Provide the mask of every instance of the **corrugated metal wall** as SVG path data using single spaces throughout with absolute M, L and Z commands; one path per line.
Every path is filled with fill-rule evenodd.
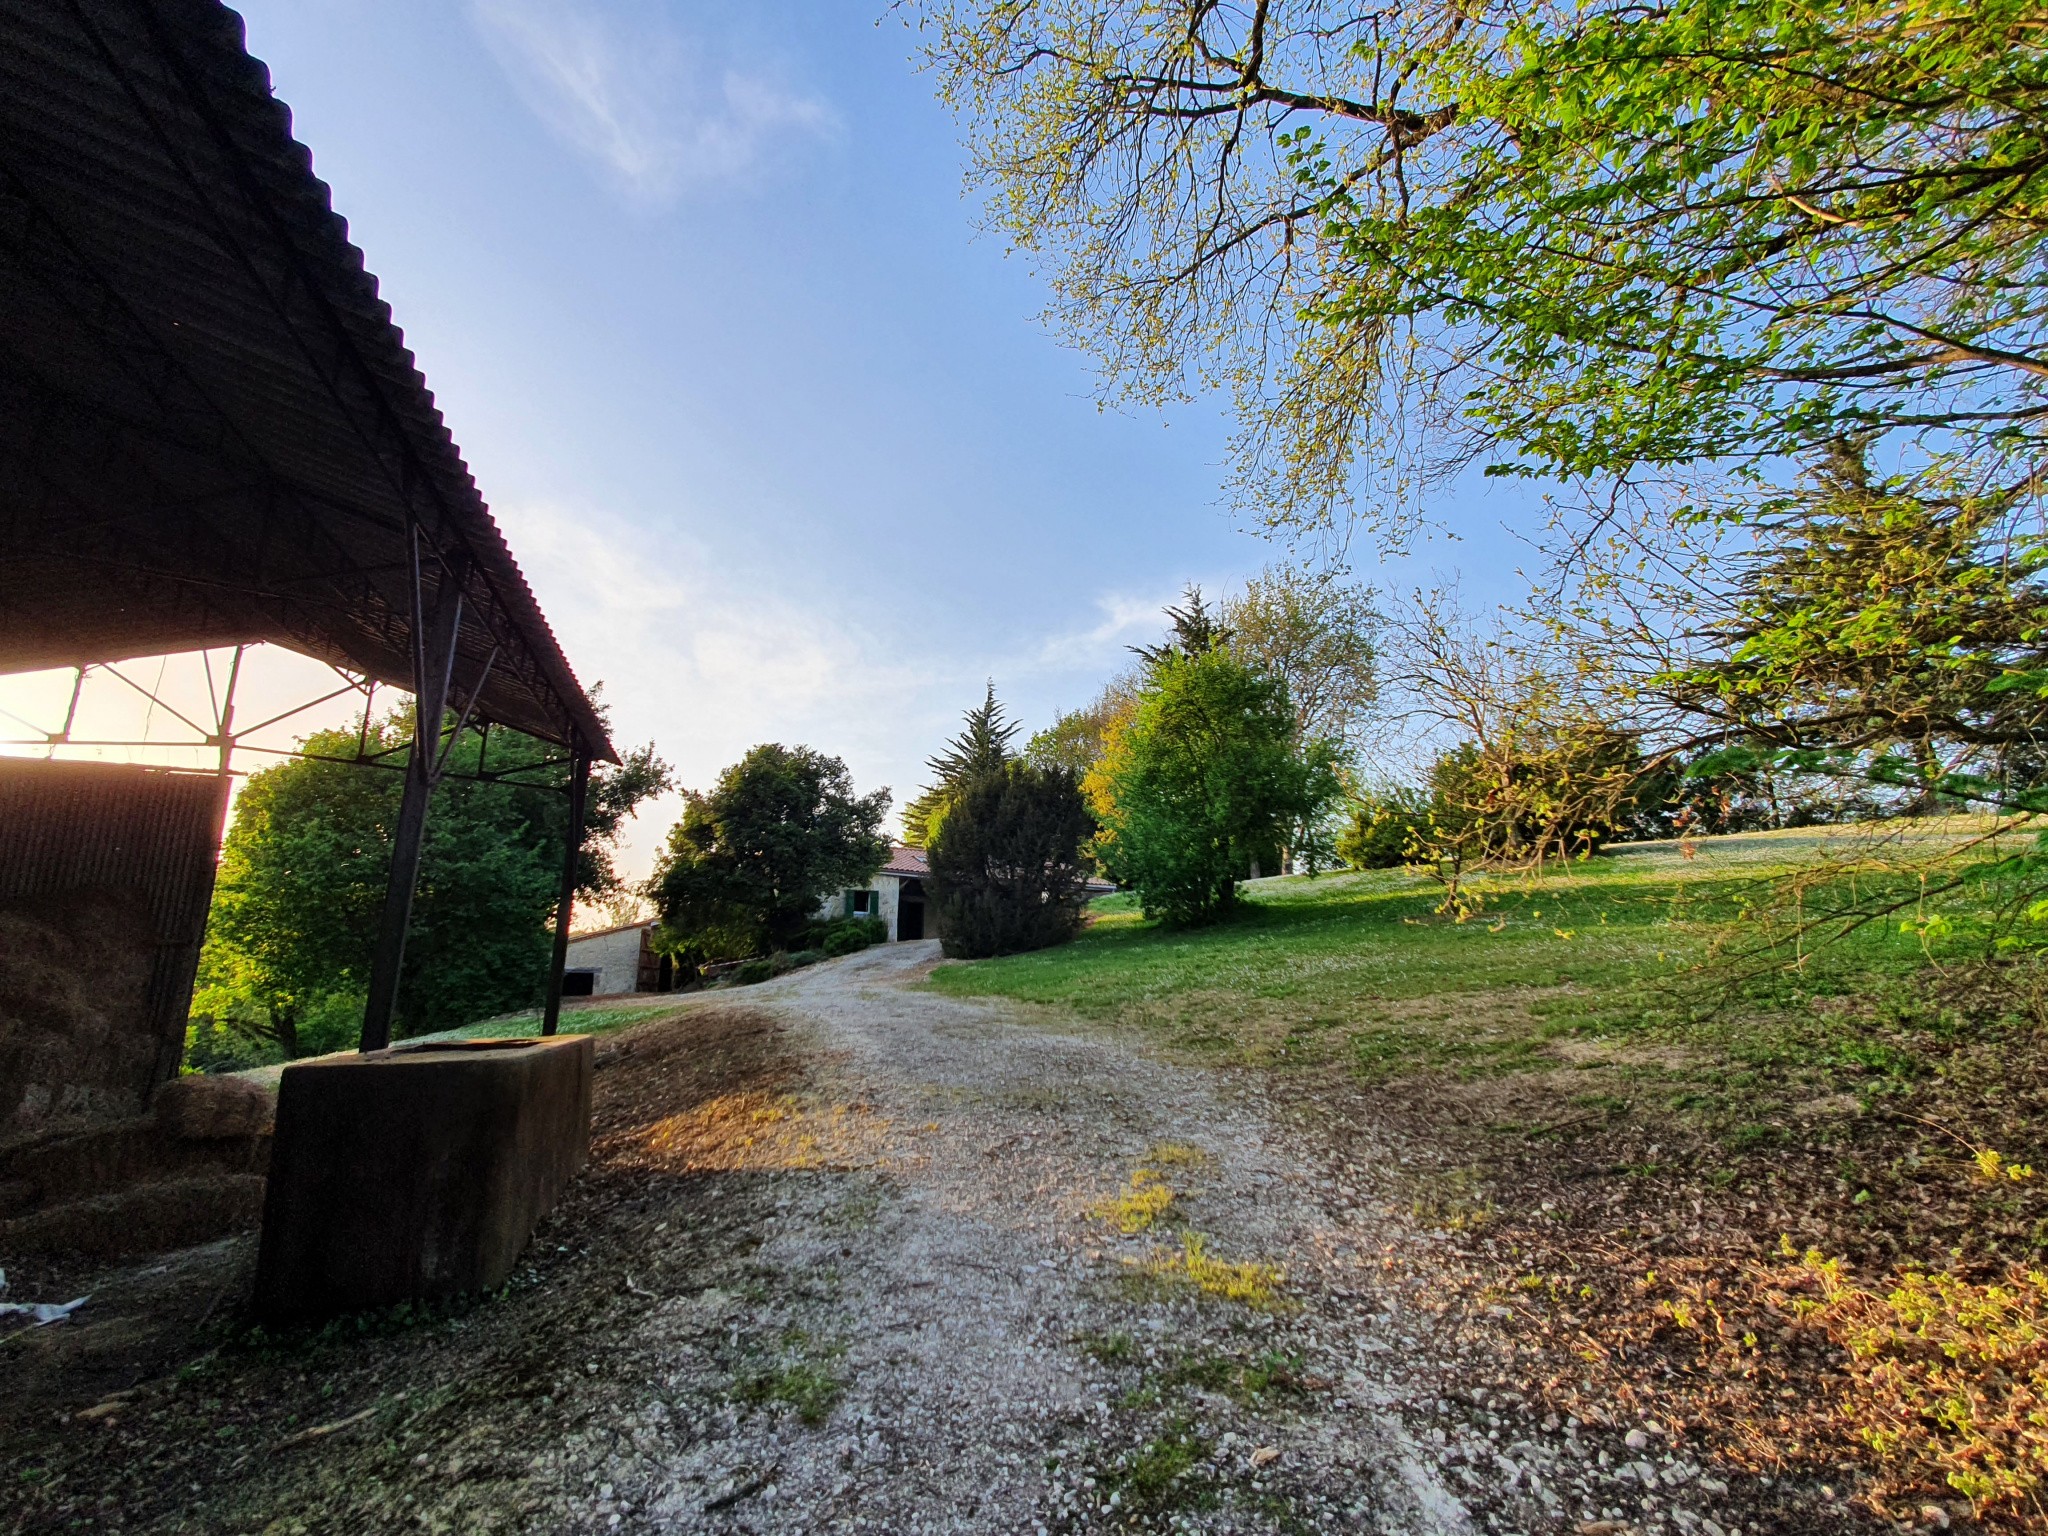
M 158 1083 L 176 1073 L 211 894 L 226 782 L 216 776 L 119 765 L 0 758 L 0 1140 L 81 1121 L 138 1114 Z

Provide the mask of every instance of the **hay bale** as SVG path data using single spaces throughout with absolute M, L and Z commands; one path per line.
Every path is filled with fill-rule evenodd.
M 213 1140 L 271 1133 L 275 1117 L 275 1097 L 271 1091 L 254 1082 L 235 1077 L 188 1074 L 163 1083 L 153 1100 L 156 1120 L 166 1133 L 182 1140 Z
M 219 1175 L 148 1183 L 107 1195 L 49 1207 L 10 1221 L 0 1221 L 0 1251 L 19 1253 L 70 1253 L 105 1258 L 123 1258 L 187 1247 L 256 1228 L 261 1219 L 266 1179 L 256 1175 Z
M 0 903 L 0 1142 L 136 1115 L 144 1110 L 157 1073 L 162 1044 L 151 1027 L 149 990 L 159 942 L 146 898 L 140 891 L 91 889 Z

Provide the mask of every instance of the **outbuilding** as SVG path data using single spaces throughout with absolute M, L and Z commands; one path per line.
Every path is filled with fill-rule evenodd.
M 564 997 L 603 996 L 672 991 L 674 984 L 673 958 L 655 953 L 652 941 L 659 920 L 648 919 L 585 933 L 571 933 L 562 981 Z
M 936 925 L 928 918 L 925 884 L 930 874 L 924 849 L 898 844 L 892 846 L 884 867 L 862 887 L 846 889 L 825 900 L 819 915 L 827 920 L 859 916 L 880 918 L 886 925 L 889 941 L 914 940 L 937 935 Z

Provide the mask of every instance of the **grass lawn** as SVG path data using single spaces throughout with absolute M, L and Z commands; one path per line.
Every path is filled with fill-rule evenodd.
M 1387 1251 L 1422 1294 L 1450 1298 L 1504 1340 L 1506 1376 L 1561 1403 L 1696 1425 L 1738 1462 L 1777 1472 L 1866 1461 L 1872 1507 L 1912 1512 L 1927 1498 L 2026 1528 L 2048 1483 L 2048 1220 L 2048 1168 L 2048 967 L 2019 939 L 2048 937 L 2027 915 L 2032 877 L 1990 859 L 2033 848 L 2031 833 L 1987 844 L 1988 824 L 1958 819 L 1630 846 L 1540 877 L 1493 877 L 1466 921 L 1436 913 L 1442 890 L 1421 874 L 1391 872 L 1255 881 L 1232 920 L 1179 932 L 1145 921 L 1128 896 L 1101 900 L 1081 937 L 1052 951 L 938 968 L 928 985 L 951 993 L 1010 998 L 1145 1033 L 1165 1051 L 1234 1068 L 1323 1139 L 1334 1174 L 1380 1191 L 1445 1241 Z
M 1976 1019 L 1969 1029 L 1919 982 L 1983 957 L 2010 890 L 1994 879 L 1921 903 L 1922 877 L 1948 874 L 1959 835 L 1948 822 L 1893 825 L 1876 840 L 1843 832 L 1786 832 L 1631 846 L 1538 877 L 1500 876 L 1477 883 L 1483 906 L 1465 921 L 1437 914 L 1442 888 L 1421 874 L 1394 871 L 1264 880 L 1246 886 L 1241 912 L 1215 927 L 1175 931 L 1145 920 L 1129 895 L 1098 901 L 1089 928 L 1072 944 L 1028 955 L 940 967 L 930 984 L 955 994 L 1004 996 L 1146 1028 L 1172 1048 L 1225 1061 L 1269 1066 L 1341 1064 L 1363 1080 L 1485 1076 L 1571 1066 L 1589 1103 L 1621 1084 L 1740 1143 L 1757 1141 L 1773 1114 L 1823 1093 L 1849 1091 L 1867 1100 L 1928 1078 L 1966 1034 L 1980 1040 L 2020 1026 L 2019 1019 Z M 1853 898 L 1911 903 L 1830 943 L 1791 932 L 1797 921 Z M 1827 872 L 1794 899 L 1784 880 L 1824 860 Z
M 614 1001 L 606 999 L 564 1003 L 559 1022 L 560 1033 L 602 1035 L 636 1025 L 664 1019 L 693 1004 L 696 995 L 631 997 Z M 487 1019 L 453 1029 L 407 1037 L 395 1043 L 410 1046 L 453 1040 L 538 1037 L 541 1028 L 542 1010 L 533 1009 Z M 288 1062 L 277 1060 L 231 1069 L 235 1075 L 272 1086 L 277 1084 Z M 352 1047 L 332 1054 L 353 1054 Z

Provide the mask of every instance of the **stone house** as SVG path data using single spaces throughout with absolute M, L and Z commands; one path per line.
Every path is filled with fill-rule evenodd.
M 937 936 L 936 926 L 927 913 L 927 900 L 924 882 L 930 877 L 924 851 L 896 843 L 882 869 L 862 887 L 846 889 L 827 898 L 820 908 L 819 917 L 830 921 L 852 916 L 876 916 L 885 922 L 889 941 L 911 940 Z
M 621 995 L 639 992 L 669 992 L 674 986 L 673 960 L 654 952 L 650 942 L 658 920 L 651 919 L 582 934 L 571 933 L 563 977 L 564 997 Z

